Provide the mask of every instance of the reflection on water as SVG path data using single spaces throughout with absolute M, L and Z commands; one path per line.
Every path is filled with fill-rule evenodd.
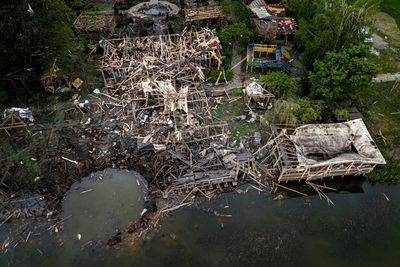
M 121 228 L 133 220 L 139 218 L 140 214 L 143 209 L 144 199 L 144 191 L 145 187 L 142 180 L 137 173 L 124 170 L 116 170 L 108 169 L 104 171 L 95 173 L 88 177 L 83 179 L 81 183 L 74 184 L 63 202 L 63 218 L 68 218 L 65 223 L 64 235 L 66 236 L 67 240 L 71 239 L 81 245 L 91 241 L 108 238 Z
M 289 199 L 282 201 L 272 201 L 271 195 L 253 190 L 241 195 L 231 193 L 222 195 L 218 199 L 210 201 L 202 200 L 198 207 L 184 207 L 162 221 L 162 227 L 149 238 L 134 248 L 125 245 L 120 250 L 111 249 L 96 251 L 84 249 L 75 254 L 74 260 L 69 262 L 77 266 L 230 266 L 397 266 L 397 255 L 400 248 L 400 212 L 398 204 L 400 200 L 400 185 L 374 184 L 364 183 L 362 186 L 363 194 L 341 193 L 329 193 L 329 197 L 335 202 L 335 206 L 329 206 L 317 196 Z M 14 254 L 6 255 L 6 259 L 23 256 L 29 259 L 30 266 L 53 266 L 68 265 L 63 253 L 65 248 L 43 242 L 22 248 L 18 248 Z M 36 247 L 45 253 L 41 255 L 36 252 Z M 215 216 L 221 214 L 226 216 Z

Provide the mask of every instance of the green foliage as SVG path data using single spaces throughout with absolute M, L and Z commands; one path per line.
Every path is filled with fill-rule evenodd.
M 335 109 L 334 113 L 337 119 L 338 118 L 344 118 L 348 119 L 349 117 L 349 111 L 348 109 L 343 107 L 338 107 L 340 108 Z
M 383 0 L 380 5 L 380 8 L 382 11 L 387 13 L 395 19 L 399 27 L 400 27 L 400 1 L 396 0 Z
M 299 85 L 296 81 L 292 79 L 286 74 L 282 72 L 272 72 L 265 75 L 260 75 L 259 81 L 265 86 L 267 90 L 273 94 L 278 98 L 287 97 L 292 97 L 298 94 L 300 90 L 300 86 Z
M 71 11 L 63 0 L 51 0 L 37 1 L 17 0 L 4 0 L 0 12 L 0 76 L 15 69 L 20 69 L 26 67 L 31 67 L 33 63 L 31 59 L 32 54 L 39 53 L 43 55 L 47 58 L 52 58 L 63 55 L 74 45 L 74 34 L 70 27 L 72 20 Z M 32 15 L 28 11 L 28 4 L 30 4 L 34 12 Z
M 310 99 L 306 98 L 301 98 L 296 101 L 296 104 L 300 105 L 299 106 L 299 110 L 297 114 L 298 120 L 302 123 L 307 123 L 316 122 L 320 120 L 324 105 L 325 104 L 321 101 L 311 101 Z
M 372 79 L 375 75 L 376 71 L 375 65 L 371 63 L 364 58 L 368 52 L 367 48 L 363 46 L 355 46 L 351 48 L 345 49 L 339 53 L 331 52 L 328 53 L 323 60 L 317 60 L 314 65 L 314 72 L 310 73 L 311 91 L 311 95 L 313 98 L 325 100 L 330 106 L 340 101 L 346 101 L 348 100 L 355 101 L 367 95 L 373 87 Z
M 265 113 L 265 115 L 262 120 L 262 123 L 267 123 L 289 125 L 293 125 L 311 123 L 318 122 L 321 118 L 321 114 L 324 106 L 322 101 L 312 101 L 307 98 L 301 98 L 295 101 L 290 101 L 278 99 L 273 104 L 273 108 Z
M 372 14 L 376 11 L 377 5 L 375 1 L 369 0 L 360 0 L 352 1 L 339 0 L 335 1 L 330 1 L 329 4 L 324 1 L 316 1 L 312 4 L 308 3 L 311 1 L 293 1 L 298 5 L 299 25 L 299 30 L 295 36 L 296 43 L 303 51 L 302 59 L 303 63 L 307 68 L 311 69 L 315 60 L 323 58 L 326 53 L 331 51 L 338 52 L 345 48 L 348 48 L 362 43 L 366 36 L 362 29 L 373 25 L 373 18 Z M 309 10 L 306 9 L 310 6 Z
M 248 27 L 245 23 L 239 22 L 240 23 L 235 23 L 224 26 L 220 32 L 219 30 L 218 36 L 223 46 L 226 46 L 232 44 L 245 44 L 249 42 L 253 37 L 253 33 Z
M 218 80 L 218 76 L 219 78 L 221 72 L 223 72 L 223 69 L 213 69 L 208 76 L 208 81 L 212 83 L 214 83 Z M 224 68 L 226 79 L 228 81 L 230 81 L 233 77 L 233 72 L 230 67 L 226 69 Z M 225 81 L 223 73 L 222 73 L 220 78 L 219 81 L 220 82 L 221 82 Z
M 261 121 L 261 123 L 265 124 L 268 123 L 276 124 L 291 125 L 296 125 L 298 121 L 296 115 L 301 107 L 297 104 L 289 101 L 279 99 L 275 101 L 274 101 L 272 109 L 266 112 Z
M 298 19 L 308 19 L 313 18 L 316 14 L 321 13 L 324 1 L 322 0 L 290 0 L 286 6 L 287 12 L 292 15 L 293 15 Z
M 223 20 L 223 24 L 230 25 L 228 24 L 237 23 L 243 23 L 247 26 L 250 26 L 251 11 L 239 0 L 219 0 L 220 4 L 221 4 L 224 16 Z
M 399 136 L 400 128 L 400 118 L 399 114 L 400 100 L 400 82 L 394 82 L 392 83 L 384 83 L 376 84 L 374 89 L 369 96 L 361 101 L 359 108 L 364 116 L 364 120 L 373 139 L 381 151 L 387 162 L 387 165 L 377 169 L 367 175 L 368 178 L 375 181 L 398 181 L 400 178 L 399 174 L 400 172 L 400 140 Z

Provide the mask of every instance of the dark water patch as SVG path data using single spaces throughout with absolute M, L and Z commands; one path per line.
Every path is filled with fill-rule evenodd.
M 95 173 L 88 177 L 83 179 L 81 183 L 77 183 L 72 186 L 63 203 L 63 217 L 71 216 L 65 223 L 64 233 L 69 239 L 78 240 L 80 244 L 101 239 L 106 239 L 113 235 L 130 222 L 139 218 L 144 206 L 144 199 L 146 191 L 146 186 L 140 176 L 135 172 L 123 170 L 107 169 L 103 171 Z
M 366 182 L 362 184 L 362 193 L 329 193 L 329 197 L 334 201 L 335 206 L 329 206 L 317 196 L 289 199 L 282 201 L 272 201 L 271 195 L 252 190 L 245 194 L 227 193 L 212 201 L 201 200 L 198 207 L 186 207 L 178 210 L 163 220 L 160 229 L 149 238 L 133 248 L 128 246 L 122 246 L 119 250 L 111 249 L 96 251 L 74 244 L 79 248 L 74 251 L 66 247 L 47 243 L 28 245 L 12 255 L 4 255 L 8 261 L 13 257 L 27 257 L 31 266 L 46 266 L 45 262 L 60 266 L 74 265 L 79 266 L 397 266 L 397 253 L 400 248 L 400 208 L 398 204 L 400 200 L 400 185 L 372 184 Z M 37 248 L 44 252 L 43 256 L 38 254 Z

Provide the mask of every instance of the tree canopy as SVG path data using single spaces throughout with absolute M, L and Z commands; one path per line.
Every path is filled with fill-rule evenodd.
M 317 60 L 314 65 L 314 72 L 310 73 L 311 91 L 311 96 L 314 98 L 321 99 L 332 105 L 338 102 L 348 100 L 355 101 L 367 95 L 373 87 L 372 79 L 376 73 L 376 66 L 365 59 L 368 52 L 367 47 L 360 45 L 362 46 L 355 46 L 337 53 L 335 52 L 328 52 L 323 60 Z
M 3 0 L 0 11 L 0 76 L 15 70 L 32 67 L 32 55 L 36 54 L 48 58 L 53 58 L 65 52 L 72 47 L 74 39 L 74 33 L 70 27 L 71 23 L 71 11 L 63 0 L 46 0 L 38 1 L 16 0 Z
M 248 42 L 252 39 L 253 36 L 253 32 L 247 27 L 245 23 L 234 23 L 232 24 L 226 25 L 218 34 L 219 37 L 224 46 L 225 45 L 236 43 L 240 43 L 244 44 Z
M 243 23 L 248 26 L 250 26 L 250 23 L 251 13 L 247 7 L 239 0 L 218 0 L 221 4 L 224 16 L 223 20 L 224 24 L 239 23 Z
M 337 0 L 333 1 L 325 0 L 326 1 L 319 0 L 315 1 L 307 0 L 292 0 L 289 5 L 289 10 L 293 10 L 298 17 L 299 21 L 299 31 L 295 34 L 295 39 L 298 45 L 303 51 L 302 60 L 306 67 L 311 69 L 315 60 L 323 58 L 326 53 L 331 51 L 338 52 L 344 49 L 362 43 L 366 36 L 366 29 L 372 26 L 373 18 L 372 14 L 376 11 L 377 7 L 376 1 L 368 0 Z

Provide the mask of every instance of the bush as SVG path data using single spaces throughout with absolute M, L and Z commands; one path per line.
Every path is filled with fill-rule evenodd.
M 295 114 L 297 114 L 300 108 L 298 104 L 284 100 L 276 100 L 273 104 L 273 108 L 265 113 L 264 117 L 261 121 L 261 123 L 266 124 L 270 123 L 272 124 L 295 125 L 297 124 L 298 120 Z
M 349 119 L 349 113 L 348 109 L 341 107 L 336 109 L 335 109 L 334 113 L 337 119 L 338 118 L 342 118 Z
M 253 36 L 253 32 L 247 27 L 245 23 L 239 22 L 241 23 L 235 23 L 224 26 L 218 33 L 218 36 L 223 46 L 225 46 L 235 44 L 245 44 L 252 40 Z
M 278 98 L 287 97 L 291 97 L 295 96 L 299 93 L 300 89 L 299 85 L 296 81 L 292 79 L 286 74 L 282 72 L 272 72 L 265 75 L 260 75 L 259 81 L 265 86 L 267 90 L 273 94 Z
M 309 123 L 316 122 L 320 120 L 321 120 L 321 116 L 324 105 L 325 104 L 321 101 L 312 101 L 307 98 L 301 98 L 296 101 L 296 103 L 300 106 L 299 110 L 297 114 L 298 120 L 302 123 Z
M 207 80 L 212 83 L 215 83 L 217 80 L 220 74 L 223 70 L 221 67 L 220 69 L 216 69 L 212 70 L 208 76 L 208 78 Z M 233 78 L 233 70 L 232 72 L 231 68 L 225 69 L 224 67 L 225 72 L 226 80 L 229 81 Z M 223 74 L 222 72 L 220 79 L 219 78 L 219 82 L 221 82 L 225 81 Z
M 262 122 L 267 123 L 289 125 L 294 125 L 301 124 L 312 123 L 316 122 L 320 120 L 323 108 L 323 102 L 319 101 L 312 101 L 306 98 L 301 98 L 293 102 L 284 100 L 276 100 L 273 104 L 273 108 L 269 111 L 266 112 Z

